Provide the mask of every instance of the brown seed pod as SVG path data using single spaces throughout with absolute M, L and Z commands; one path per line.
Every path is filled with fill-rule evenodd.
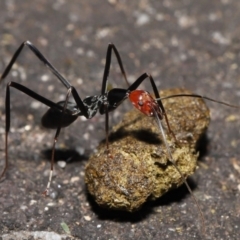
M 85 180 L 88 190 L 99 205 L 108 208 L 128 211 L 132 212 L 138 210 L 147 199 L 154 199 L 158 198 L 171 189 L 181 185 L 183 181 L 179 173 L 176 169 L 168 160 L 165 146 L 162 140 L 158 127 L 154 118 L 147 117 L 135 109 L 124 115 L 122 122 L 115 126 L 110 136 L 110 140 L 109 147 L 110 153 L 106 154 L 106 146 L 104 141 L 99 145 L 97 153 L 91 156 L 86 167 Z M 164 122 L 164 126 L 169 146 L 176 164 L 185 178 L 195 172 L 198 155 L 196 151 L 196 145 L 200 137 L 206 130 L 210 122 L 209 110 L 202 99 L 191 97 L 179 97 L 162 100 L 167 114 L 171 128 L 179 142 L 176 142 L 172 135 L 168 133 L 168 130 Z M 159 92 L 162 97 L 182 93 L 191 94 L 191 92 L 181 89 L 173 89 Z

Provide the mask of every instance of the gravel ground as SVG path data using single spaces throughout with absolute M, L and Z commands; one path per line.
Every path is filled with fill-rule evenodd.
M 11 120 L 11 133 L 9 139 L 9 150 L 10 166 L 5 178 L 0 183 L 0 234 L 3 240 L 14 239 L 183 239 L 240 239 L 240 155 L 239 141 L 240 111 L 209 102 L 212 121 L 208 131 L 201 143 L 198 171 L 190 178 L 191 186 L 202 207 L 207 227 L 206 235 L 202 237 L 197 209 L 184 186 L 167 194 L 159 200 L 145 204 L 141 210 L 135 213 L 114 212 L 99 208 L 88 195 L 84 183 L 84 168 L 89 156 L 104 137 L 104 116 L 99 115 L 88 121 L 81 118 L 60 134 L 56 159 L 69 161 L 64 169 L 56 164 L 53 185 L 54 191 L 49 198 L 42 197 L 41 193 L 47 184 L 49 168 L 49 155 L 53 141 L 54 131 L 48 131 L 40 126 L 41 118 L 47 107 L 12 89 L 11 94 L 12 111 Z M 240 105 L 240 56 L 239 29 L 240 0 L 188 1 L 190 0 L 138 1 L 110 0 L 106 1 L 52 0 L 25 1 L 3 0 L 0 3 L 0 73 L 4 68 L 17 48 L 24 40 L 31 40 L 51 62 L 78 90 L 80 96 L 93 95 L 100 92 L 106 52 L 108 42 L 113 42 L 119 50 L 127 72 L 129 81 L 133 82 L 136 78 L 146 71 L 152 74 L 159 89 L 174 87 L 183 87 L 197 93 L 221 100 Z M 37 59 L 29 49 L 25 49 L 7 80 L 1 84 L 0 113 L 1 146 L 0 151 L 0 168 L 4 165 L 4 132 L 5 120 L 4 100 L 6 83 L 11 80 L 20 83 L 57 102 L 65 98 L 66 90 Z M 109 79 L 114 87 L 126 87 L 114 58 Z M 133 107 L 127 101 L 112 114 L 111 124 L 119 122 L 124 112 Z M 141 87 L 151 90 L 147 80 Z

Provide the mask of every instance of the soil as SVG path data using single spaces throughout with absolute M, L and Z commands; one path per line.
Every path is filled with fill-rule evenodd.
M 55 131 L 41 128 L 41 117 L 48 108 L 22 93 L 11 88 L 11 130 L 9 136 L 9 169 L 0 183 L 0 239 L 100 239 L 213 239 L 240 239 L 240 147 L 240 110 L 209 102 L 211 117 L 211 124 L 199 147 L 200 153 L 197 172 L 189 179 L 191 187 L 201 206 L 207 227 L 205 236 L 202 235 L 197 209 L 184 185 L 156 200 L 145 203 L 139 211 L 132 213 L 113 211 L 100 208 L 88 194 L 84 182 L 84 172 L 89 156 L 94 152 L 100 141 L 105 138 L 105 117 L 98 114 L 89 121 L 82 117 L 61 132 L 57 146 L 56 160 L 68 161 L 64 169 L 60 163 L 55 164 L 54 175 L 50 197 L 43 197 L 42 193 L 46 188 L 50 166 L 50 157 Z M 239 0 L 191 1 L 166 0 L 162 1 L 129 1 L 119 0 L 97 1 L 61 0 L 17 1 L 1 0 L 0 5 L 0 68 L 1 74 L 20 44 L 26 40 L 30 40 L 71 83 L 75 87 L 82 98 L 100 93 L 105 60 L 108 43 L 113 42 L 120 53 L 128 78 L 131 83 L 145 72 L 151 73 L 159 90 L 175 87 L 188 89 L 196 93 L 234 104 L 240 105 L 240 61 L 239 26 L 240 4 Z M 4 166 L 5 90 L 7 82 L 15 81 L 58 103 L 65 98 L 67 90 L 26 46 L 13 69 L 1 85 L 0 110 L 0 169 Z M 115 56 L 113 62 L 109 77 L 112 86 L 126 88 L 126 84 L 120 73 Z M 123 114 L 132 108 L 131 104 L 127 101 L 111 114 L 110 121 L 111 126 L 119 122 Z M 151 91 L 150 83 L 146 80 L 140 87 Z

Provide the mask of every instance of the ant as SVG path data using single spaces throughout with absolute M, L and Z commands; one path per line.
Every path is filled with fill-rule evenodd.
M 3 171 L 0 176 L 0 180 L 4 175 L 8 167 L 8 137 L 10 129 L 10 88 L 12 87 L 44 104 L 50 108 L 48 110 L 44 115 L 41 120 L 43 127 L 51 129 L 56 129 L 56 131 L 52 148 L 51 161 L 51 169 L 46 190 L 44 191 L 44 195 L 47 195 L 50 187 L 53 171 L 55 148 L 61 129 L 68 126 L 76 120 L 79 116 L 83 116 L 88 119 L 90 119 L 94 117 L 98 111 L 101 115 L 105 114 L 106 147 L 108 154 L 109 152 L 108 136 L 109 130 L 109 113 L 117 108 L 124 100 L 128 98 L 129 94 L 137 89 L 140 84 L 147 78 L 149 78 L 154 91 L 156 98 L 160 98 L 158 91 L 152 76 L 146 73 L 142 74 L 137 80 L 130 85 L 128 82 L 121 58 L 117 49 L 114 44 L 110 43 L 107 49 L 106 60 L 102 83 L 101 94 L 87 97 L 82 100 L 74 86 L 71 85 L 69 81 L 64 78 L 60 73 L 43 55 L 30 41 L 25 41 L 19 46 L 3 73 L 0 79 L 0 83 L 6 78 L 15 62 L 25 46 L 27 46 L 45 66 L 47 66 L 50 70 L 67 89 L 66 100 L 55 103 L 33 91 L 27 87 L 12 81 L 7 84 L 6 91 L 5 107 L 6 111 L 5 126 L 5 165 Z M 108 91 L 107 90 L 108 77 L 111 63 L 112 51 L 113 51 L 116 57 L 122 74 L 128 86 L 128 89 L 114 88 Z M 170 128 L 164 108 L 160 100 L 158 100 L 160 107 L 164 113 L 169 130 Z M 71 95 L 73 96 L 75 103 L 68 101 Z
M 98 111 L 101 115 L 105 114 L 106 148 L 106 152 L 110 158 L 108 137 L 109 133 L 109 113 L 117 108 L 127 97 L 135 107 L 147 116 L 156 118 L 163 139 L 167 150 L 169 160 L 174 166 L 180 175 L 194 200 L 198 208 L 201 218 L 203 232 L 205 232 L 205 227 L 204 218 L 199 204 L 186 180 L 180 170 L 175 163 L 173 158 L 162 126 L 161 121 L 165 119 L 169 131 L 177 141 L 175 136 L 170 127 L 167 115 L 162 102 L 163 99 L 174 97 L 196 97 L 205 99 L 229 106 L 238 108 L 236 106 L 215 100 L 210 98 L 195 94 L 181 94 L 169 96 L 162 98 L 161 99 L 155 83 L 151 75 L 145 72 L 130 85 L 128 82 L 121 58 L 117 49 L 114 44 L 110 43 L 108 46 L 107 51 L 101 90 L 101 94 L 87 97 L 82 100 L 74 86 L 71 85 L 69 81 L 64 78 L 59 72 L 43 55 L 30 41 L 24 41 L 19 47 L 5 69 L 0 79 L 0 83 L 6 78 L 15 62 L 25 46 L 27 46 L 45 66 L 47 66 L 50 70 L 65 87 L 67 90 L 65 101 L 61 101 L 56 103 L 38 94 L 27 87 L 12 81 L 7 84 L 6 90 L 5 107 L 6 111 L 5 124 L 5 166 L 0 176 L 0 180 L 3 177 L 7 170 L 9 162 L 8 157 L 8 137 L 10 129 L 10 88 L 12 87 L 49 107 L 48 111 L 43 115 L 41 122 L 45 128 L 56 129 L 56 131 L 52 148 L 51 161 L 51 169 L 46 189 L 43 193 L 45 196 L 48 195 L 52 178 L 54 161 L 55 148 L 61 129 L 68 126 L 76 120 L 79 116 L 83 116 L 87 119 L 90 119 L 94 117 Z M 111 63 L 112 51 L 115 55 L 122 74 L 128 87 L 127 89 L 118 88 L 114 88 L 108 91 L 107 89 L 109 72 Z M 147 78 L 149 79 L 153 89 L 155 97 L 155 100 L 147 91 L 137 90 L 140 84 Z M 72 94 L 75 103 L 68 101 Z

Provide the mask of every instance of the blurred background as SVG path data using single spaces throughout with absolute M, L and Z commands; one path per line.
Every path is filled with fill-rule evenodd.
M 234 104 L 240 105 L 239 51 L 240 47 L 239 39 L 240 33 L 239 23 L 240 5 L 239 0 L 216 0 L 212 1 L 168 0 L 161 1 L 151 0 L 130 1 L 118 0 L 98 1 L 54 0 L 23 1 L 4 0 L 0 2 L 0 73 L 23 41 L 30 40 L 71 83 L 75 87 L 82 98 L 100 93 L 107 47 L 110 42 L 115 44 L 120 53 L 129 81 L 132 82 L 144 72 L 152 73 L 159 90 L 169 88 L 186 88 L 196 93 Z M 49 167 L 49 154 L 53 142 L 54 132 L 40 127 L 41 117 L 48 108 L 16 90 L 11 90 L 11 131 L 9 139 L 9 152 L 10 166 L 5 179 L 0 184 L 0 232 L 4 240 L 16 233 L 20 240 L 20 233 L 29 234 L 38 231 L 53 232 L 60 235 L 67 234 L 69 238 L 88 239 L 201 239 L 199 218 L 197 210 L 184 186 L 168 194 L 159 200 L 145 204 L 139 212 L 132 214 L 114 212 L 100 209 L 87 194 L 84 183 L 84 167 L 89 156 L 105 136 L 104 125 L 104 116 L 98 115 L 89 121 L 81 117 L 72 125 L 61 132 L 58 144 L 57 159 L 69 161 L 64 170 L 56 164 L 53 186 L 56 190 L 49 199 L 40 196 L 47 183 Z M 240 174 L 239 141 L 240 111 L 209 102 L 212 122 L 202 144 L 198 169 L 190 182 L 203 210 L 206 221 L 208 239 L 239 239 L 240 235 L 239 223 L 240 219 Z M 0 95 L 1 169 L 4 161 L 4 143 L 5 109 L 4 105 L 6 82 L 15 81 L 24 85 L 55 102 L 63 100 L 66 94 L 66 89 L 35 56 L 26 46 L 8 78 L 0 85 Z M 114 55 L 109 81 L 113 87 L 126 87 Z M 111 126 L 119 121 L 124 113 L 133 107 L 127 101 L 111 114 Z M 147 80 L 140 87 L 152 91 Z

